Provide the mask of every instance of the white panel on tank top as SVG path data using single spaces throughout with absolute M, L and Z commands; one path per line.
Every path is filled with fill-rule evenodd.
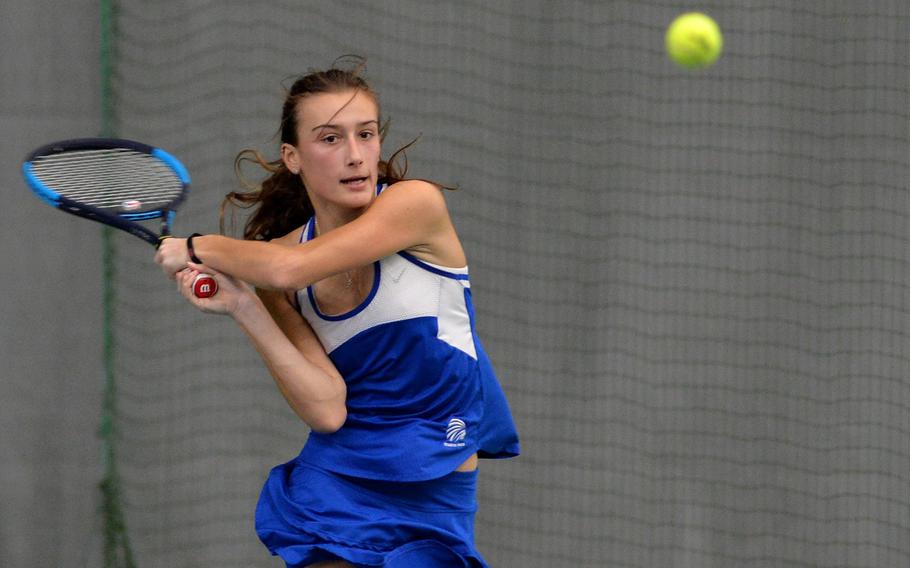
M 328 353 L 360 333 L 376 326 L 423 317 L 433 317 L 437 319 L 439 339 L 477 359 L 473 336 L 464 292 L 470 285 L 468 280 L 461 280 L 438 274 L 420 266 L 399 255 L 395 254 L 380 260 L 379 287 L 376 294 L 365 308 L 354 316 L 340 320 L 327 320 L 319 316 L 313 309 L 306 289 L 298 291 L 298 302 L 304 315 Z M 442 267 L 421 261 L 425 265 L 451 274 L 466 275 L 468 270 Z

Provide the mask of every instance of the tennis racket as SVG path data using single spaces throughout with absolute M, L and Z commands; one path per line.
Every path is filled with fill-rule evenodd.
M 157 247 L 163 239 L 168 238 L 177 208 L 187 196 L 190 184 L 188 171 L 179 160 L 161 149 L 130 140 L 103 138 L 85 138 L 59 141 L 44 145 L 29 154 L 22 165 L 23 175 L 31 190 L 44 202 L 60 210 L 123 230 Z M 196 297 L 211 297 L 217 292 L 217 283 L 211 275 L 199 275 L 193 285 Z M 155 232 L 140 223 L 160 220 L 159 232 Z

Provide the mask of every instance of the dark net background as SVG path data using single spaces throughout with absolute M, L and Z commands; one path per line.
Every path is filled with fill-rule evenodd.
M 150 3 L 118 1 L 115 70 L 116 132 L 165 148 L 185 160 L 194 180 L 193 194 L 177 219 L 177 233 L 217 232 L 219 199 L 238 186 L 231 163 L 239 150 L 252 146 L 275 158 L 283 80 L 351 53 L 361 54 L 392 126 L 383 155 L 420 135 L 409 155 L 413 175 L 459 186 L 447 199 L 469 257 L 480 332 L 499 373 L 522 437 L 523 455 L 517 460 L 481 463 L 476 542 L 492 566 L 677 567 L 893 567 L 910 565 L 910 312 L 908 280 L 910 137 L 910 4 L 900 1 L 749 1 L 690 4 L 661 1 L 372 2 L 254 1 Z M 277 566 L 255 538 L 252 511 L 269 468 L 296 455 L 308 432 L 287 407 L 245 338 L 228 319 L 199 314 L 186 305 L 152 262 L 148 246 L 124 235 L 116 240 L 119 444 L 126 522 L 140 567 Z M 725 31 L 726 52 L 713 69 L 683 72 L 664 56 L 663 33 L 674 16 L 693 7 L 710 13 Z

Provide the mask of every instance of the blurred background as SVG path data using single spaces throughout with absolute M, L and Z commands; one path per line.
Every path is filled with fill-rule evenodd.
M 341 54 L 360 53 L 392 127 L 383 155 L 420 135 L 409 156 L 412 175 L 460 187 L 446 196 L 469 257 L 479 329 L 508 396 L 522 437 L 521 458 L 481 464 L 476 542 L 492 566 L 677 567 L 892 567 L 910 565 L 910 315 L 908 275 L 910 136 L 910 4 L 900 0 L 731 1 L 727 2 L 509 0 L 504 2 L 396 0 L 171 2 L 10 0 L 0 5 L 0 189 L 7 205 L 0 209 L 0 364 L 0 566 L 277 567 L 253 531 L 253 509 L 269 467 L 296 456 L 307 434 L 232 321 L 192 311 L 154 265 L 150 246 L 51 209 L 30 194 L 19 174 L 20 161 L 33 147 L 55 139 L 113 134 L 162 147 L 185 161 L 195 183 L 174 232 L 217 232 L 219 200 L 237 186 L 232 159 L 245 147 L 276 157 L 282 86 L 291 76 L 330 66 Z M 708 12 L 725 33 L 725 52 L 714 67 L 696 72 L 676 68 L 664 54 L 664 30 L 677 14 L 691 10 Z

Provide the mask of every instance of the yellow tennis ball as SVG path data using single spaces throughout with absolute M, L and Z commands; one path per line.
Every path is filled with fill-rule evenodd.
M 678 16 L 667 29 L 666 36 L 666 48 L 669 55 L 678 65 L 688 69 L 696 69 L 708 67 L 716 61 L 722 52 L 723 44 L 723 38 L 719 27 L 713 19 L 705 14 L 696 12 L 690 12 Z

